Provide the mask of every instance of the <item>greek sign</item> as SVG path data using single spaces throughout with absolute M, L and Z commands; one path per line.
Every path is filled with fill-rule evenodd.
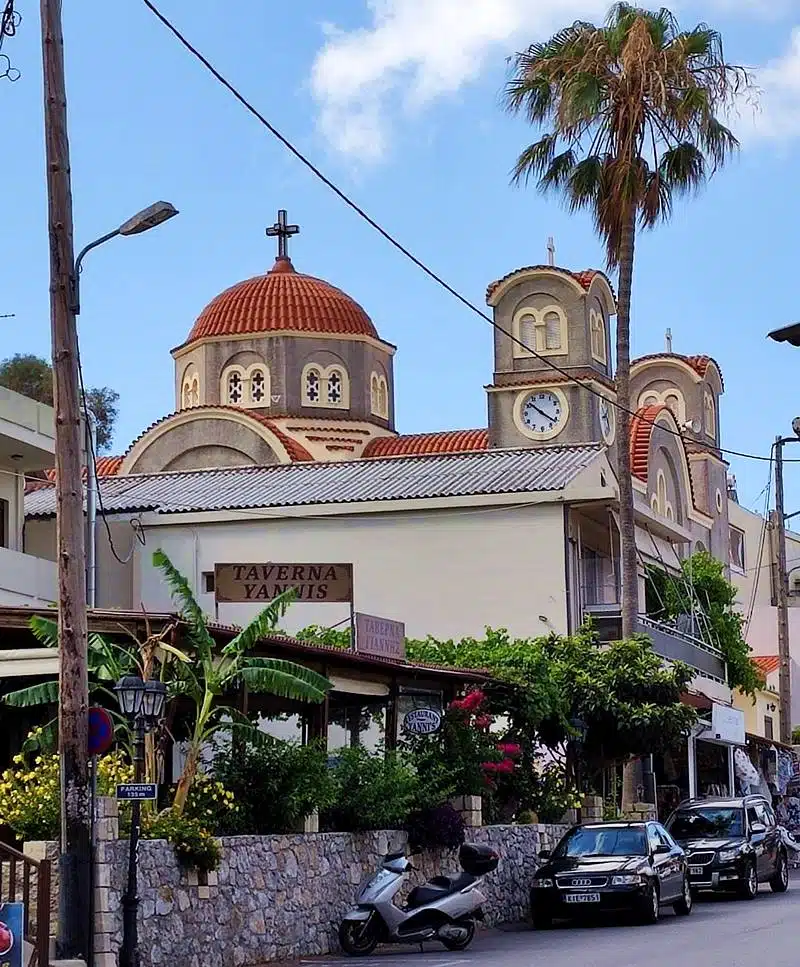
M 215 564 L 215 593 L 217 602 L 245 603 L 249 602 L 266 604 L 289 589 L 295 589 L 298 602 L 352 602 L 353 590 L 352 564 L 334 563 L 309 564 L 295 563 L 238 563 L 238 564 Z
M 420 708 L 409 711 L 404 717 L 403 722 L 403 729 L 406 733 L 414 735 L 427 735 L 432 734 L 438 731 L 441 725 L 441 715 L 438 711 L 427 708 Z
M 5 967 L 23 967 L 23 941 L 24 903 L 0 903 L 0 966 Z
M 127 784 L 118 784 L 116 791 L 116 799 L 122 801 L 148 801 L 157 799 L 157 785 L 145 783 L 129 783 Z
M 357 613 L 355 617 L 356 631 L 356 651 L 362 654 L 380 657 L 400 659 L 405 656 L 405 625 L 400 622 L 361 613 Z

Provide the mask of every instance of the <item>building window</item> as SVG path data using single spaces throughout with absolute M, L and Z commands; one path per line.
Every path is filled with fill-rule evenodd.
M 304 368 L 302 376 L 302 401 L 304 406 L 313 406 L 345 409 L 349 408 L 349 380 L 347 374 L 341 366 L 333 366 L 322 368 L 313 364 L 309 364 Z
M 250 401 L 253 405 L 264 405 L 268 402 L 267 398 L 267 381 L 265 372 L 263 368 L 259 366 L 254 366 L 249 372 L 249 379 Z
M 238 369 L 234 369 L 228 372 L 226 380 L 226 389 L 225 402 L 231 405 L 240 405 L 244 399 L 244 389 L 245 383 L 242 372 Z
M 199 375 L 194 365 L 190 365 L 184 373 L 181 388 L 181 409 L 186 409 L 198 406 L 200 402 L 200 392 Z
M 768 740 L 773 740 L 774 736 L 773 722 L 773 718 L 770 716 L 764 716 L 764 737 Z
M 607 362 L 605 326 L 604 319 L 602 313 L 593 308 L 590 311 L 590 336 L 592 357 L 596 360 L 604 364 Z
M 716 440 L 716 415 L 713 395 L 707 390 L 704 397 L 704 425 L 705 433 L 710 437 Z
M 231 365 L 223 371 L 221 400 L 225 404 L 246 408 L 251 407 L 266 407 L 270 405 L 270 384 L 269 371 L 259 362 L 246 369 L 238 365 Z
M 372 414 L 384 419 L 388 419 L 388 387 L 385 375 L 373 372 L 371 377 L 370 392 Z
M 10 545 L 10 536 L 9 532 L 10 524 L 10 505 L 8 500 L 0 499 L 0 547 L 8 548 Z
M 639 408 L 646 406 L 662 404 L 666 405 L 674 417 L 679 426 L 683 427 L 686 421 L 686 411 L 684 398 L 680 392 L 672 388 L 661 393 L 651 390 L 644 392 L 639 398 L 638 404 Z
M 746 569 L 745 546 L 745 536 L 744 532 L 735 527 L 731 526 L 729 528 L 730 562 L 731 566 L 743 573 Z
M 568 353 L 567 319 L 561 307 L 553 305 L 540 310 L 527 307 L 521 310 L 515 315 L 512 326 L 512 332 L 514 339 L 513 353 L 516 358 L 525 358 L 535 355 L 564 355 Z
M 655 405 L 661 402 L 659 394 L 653 392 L 649 392 L 642 395 L 639 400 L 639 408 L 652 405 Z
M 663 470 L 658 470 L 657 476 L 655 493 L 651 496 L 651 509 L 660 516 L 672 521 L 674 520 L 674 509 L 668 498 L 666 477 Z
M 210 572 L 203 572 L 201 577 L 202 579 L 202 589 L 204 593 L 215 593 L 215 571 Z

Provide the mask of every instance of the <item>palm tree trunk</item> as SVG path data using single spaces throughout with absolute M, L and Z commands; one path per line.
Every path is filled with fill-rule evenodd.
M 618 407 L 617 412 L 617 471 L 619 490 L 620 555 L 621 561 L 621 606 L 622 638 L 627 639 L 636 631 L 639 608 L 639 590 L 632 479 L 630 456 L 630 428 L 632 405 L 630 389 L 630 317 L 636 222 L 636 207 L 632 207 L 623 227 L 620 248 L 617 318 L 617 344 L 616 383 Z
M 616 382 L 618 407 L 617 412 L 617 473 L 619 489 L 620 556 L 621 560 L 621 637 L 626 640 L 636 631 L 639 608 L 639 586 L 630 449 L 630 428 L 632 405 L 630 386 L 630 318 L 636 223 L 636 209 L 632 206 L 623 227 L 620 248 L 617 318 L 617 349 Z M 624 813 L 635 802 L 638 773 L 636 759 L 623 766 L 622 807 Z

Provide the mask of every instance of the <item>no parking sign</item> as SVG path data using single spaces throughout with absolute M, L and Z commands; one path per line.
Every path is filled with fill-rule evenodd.
M 0 967 L 22 967 L 23 961 L 23 941 L 24 903 L 5 903 L 0 905 Z

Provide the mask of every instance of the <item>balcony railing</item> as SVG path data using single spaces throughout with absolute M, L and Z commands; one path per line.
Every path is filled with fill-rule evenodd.
M 638 615 L 637 632 L 645 634 L 651 639 L 654 652 L 669 661 L 681 661 L 702 676 L 723 684 L 727 684 L 727 668 L 722 652 L 699 637 L 681 630 L 674 626 L 654 620 L 644 615 Z M 618 603 L 608 605 L 600 603 L 584 606 L 584 612 L 592 621 L 603 641 L 619 640 L 621 636 L 621 609 Z

